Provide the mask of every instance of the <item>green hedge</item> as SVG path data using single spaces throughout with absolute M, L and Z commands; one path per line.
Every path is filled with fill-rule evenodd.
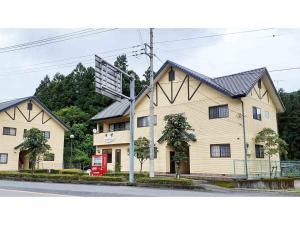
M 41 173 L 46 174 L 69 174 L 84 175 L 84 172 L 82 170 L 78 169 L 39 169 L 34 171 L 35 174 Z M 33 171 L 29 170 L 22 170 L 19 172 L 24 173 L 30 173 Z
M 110 176 L 110 177 L 114 176 L 123 177 L 127 179 L 129 178 L 129 173 L 127 172 L 117 172 L 119 173 L 113 172 L 109 172 L 103 175 L 106 176 Z M 136 173 L 134 174 L 135 178 L 144 177 L 149 177 L 149 173 L 148 172 L 145 172 L 141 173 Z
M 124 177 L 111 176 L 93 177 L 92 177 L 85 175 L 82 176 L 77 174 L 49 174 L 35 173 L 37 174 L 15 172 L 13 171 L 2 171 L 4 172 L 0 172 L 0 178 L 7 179 L 12 178 L 30 181 L 57 181 L 61 182 L 66 181 L 92 181 L 96 182 L 98 181 L 117 182 L 121 182 L 125 181 Z
M 48 173 L 51 171 L 48 169 L 37 169 L 37 171 L 36 169 L 34 173 Z M 22 170 L 19 172 L 26 173 L 30 173 L 33 171 L 29 170 Z
M 193 185 L 193 181 L 189 179 L 185 179 L 183 178 L 179 179 L 173 178 L 155 178 L 139 177 L 141 178 L 137 178 L 137 183 L 141 183 L 154 184 L 158 185 L 160 184 L 164 185 L 177 186 L 191 186 Z
M 17 178 L 32 179 L 36 179 L 55 180 L 78 180 L 79 178 L 79 176 L 74 174 L 50 174 L 34 173 L 36 174 L 14 172 L 0 172 L 0 178 Z
M 101 176 L 97 177 L 87 176 L 82 176 L 81 175 L 80 180 L 87 181 L 103 181 L 118 182 L 122 182 L 124 181 L 124 177 L 112 176 Z
M 83 175 L 84 173 L 82 170 L 78 169 L 62 169 L 57 172 L 60 174 L 72 174 Z

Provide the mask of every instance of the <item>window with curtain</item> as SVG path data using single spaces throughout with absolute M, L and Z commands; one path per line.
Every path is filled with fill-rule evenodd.
M 228 105 L 222 105 L 218 106 L 215 106 L 209 107 L 209 119 L 224 118 L 229 117 L 229 110 Z
M 8 154 L 6 153 L 0 153 L 0 164 L 7 164 L 8 158 Z
M 7 127 L 3 127 L 3 135 L 17 136 L 16 135 L 16 128 Z
M 149 125 L 149 118 L 151 117 L 147 116 L 144 116 L 146 117 L 138 117 L 137 120 L 137 127 L 148 127 Z M 155 114 L 153 117 L 154 121 L 154 125 L 157 125 L 157 117 Z
M 210 147 L 211 158 L 227 158 L 231 157 L 231 155 L 230 144 L 212 144 Z
M 261 120 L 261 109 L 257 107 L 254 107 L 253 105 L 253 119 L 260 120 Z

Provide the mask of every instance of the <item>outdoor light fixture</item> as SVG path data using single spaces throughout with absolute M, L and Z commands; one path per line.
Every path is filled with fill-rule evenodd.
M 72 166 L 72 162 L 73 152 L 73 140 L 75 137 L 72 133 L 70 136 L 70 151 L 71 149 L 70 154 L 69 168 L 73 167 Z
M 97 129 L 93 129 L 93 134 L 96 134 L 97 133 Z

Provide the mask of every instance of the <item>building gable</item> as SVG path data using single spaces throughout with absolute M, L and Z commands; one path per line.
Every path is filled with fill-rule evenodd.
M 0 103 L 0 113 L 4 115 L 2 117 L 8 120 L 32 123 L 45 124 L 51 120 L 52 120 L 60 126 L 65 130 L 69 130 L 69 128 L 45 106 L 35 97 L 26 97 L 28 98 L 23 98 L 10 101 L 2 103 Z

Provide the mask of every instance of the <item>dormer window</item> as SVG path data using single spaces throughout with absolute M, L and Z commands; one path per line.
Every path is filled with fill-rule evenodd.
M 174 81 L 175 79 L 175 72 L 171 66 L 171 71 L 170 69 L 168 76 L 169 74 L 169 81 Z

